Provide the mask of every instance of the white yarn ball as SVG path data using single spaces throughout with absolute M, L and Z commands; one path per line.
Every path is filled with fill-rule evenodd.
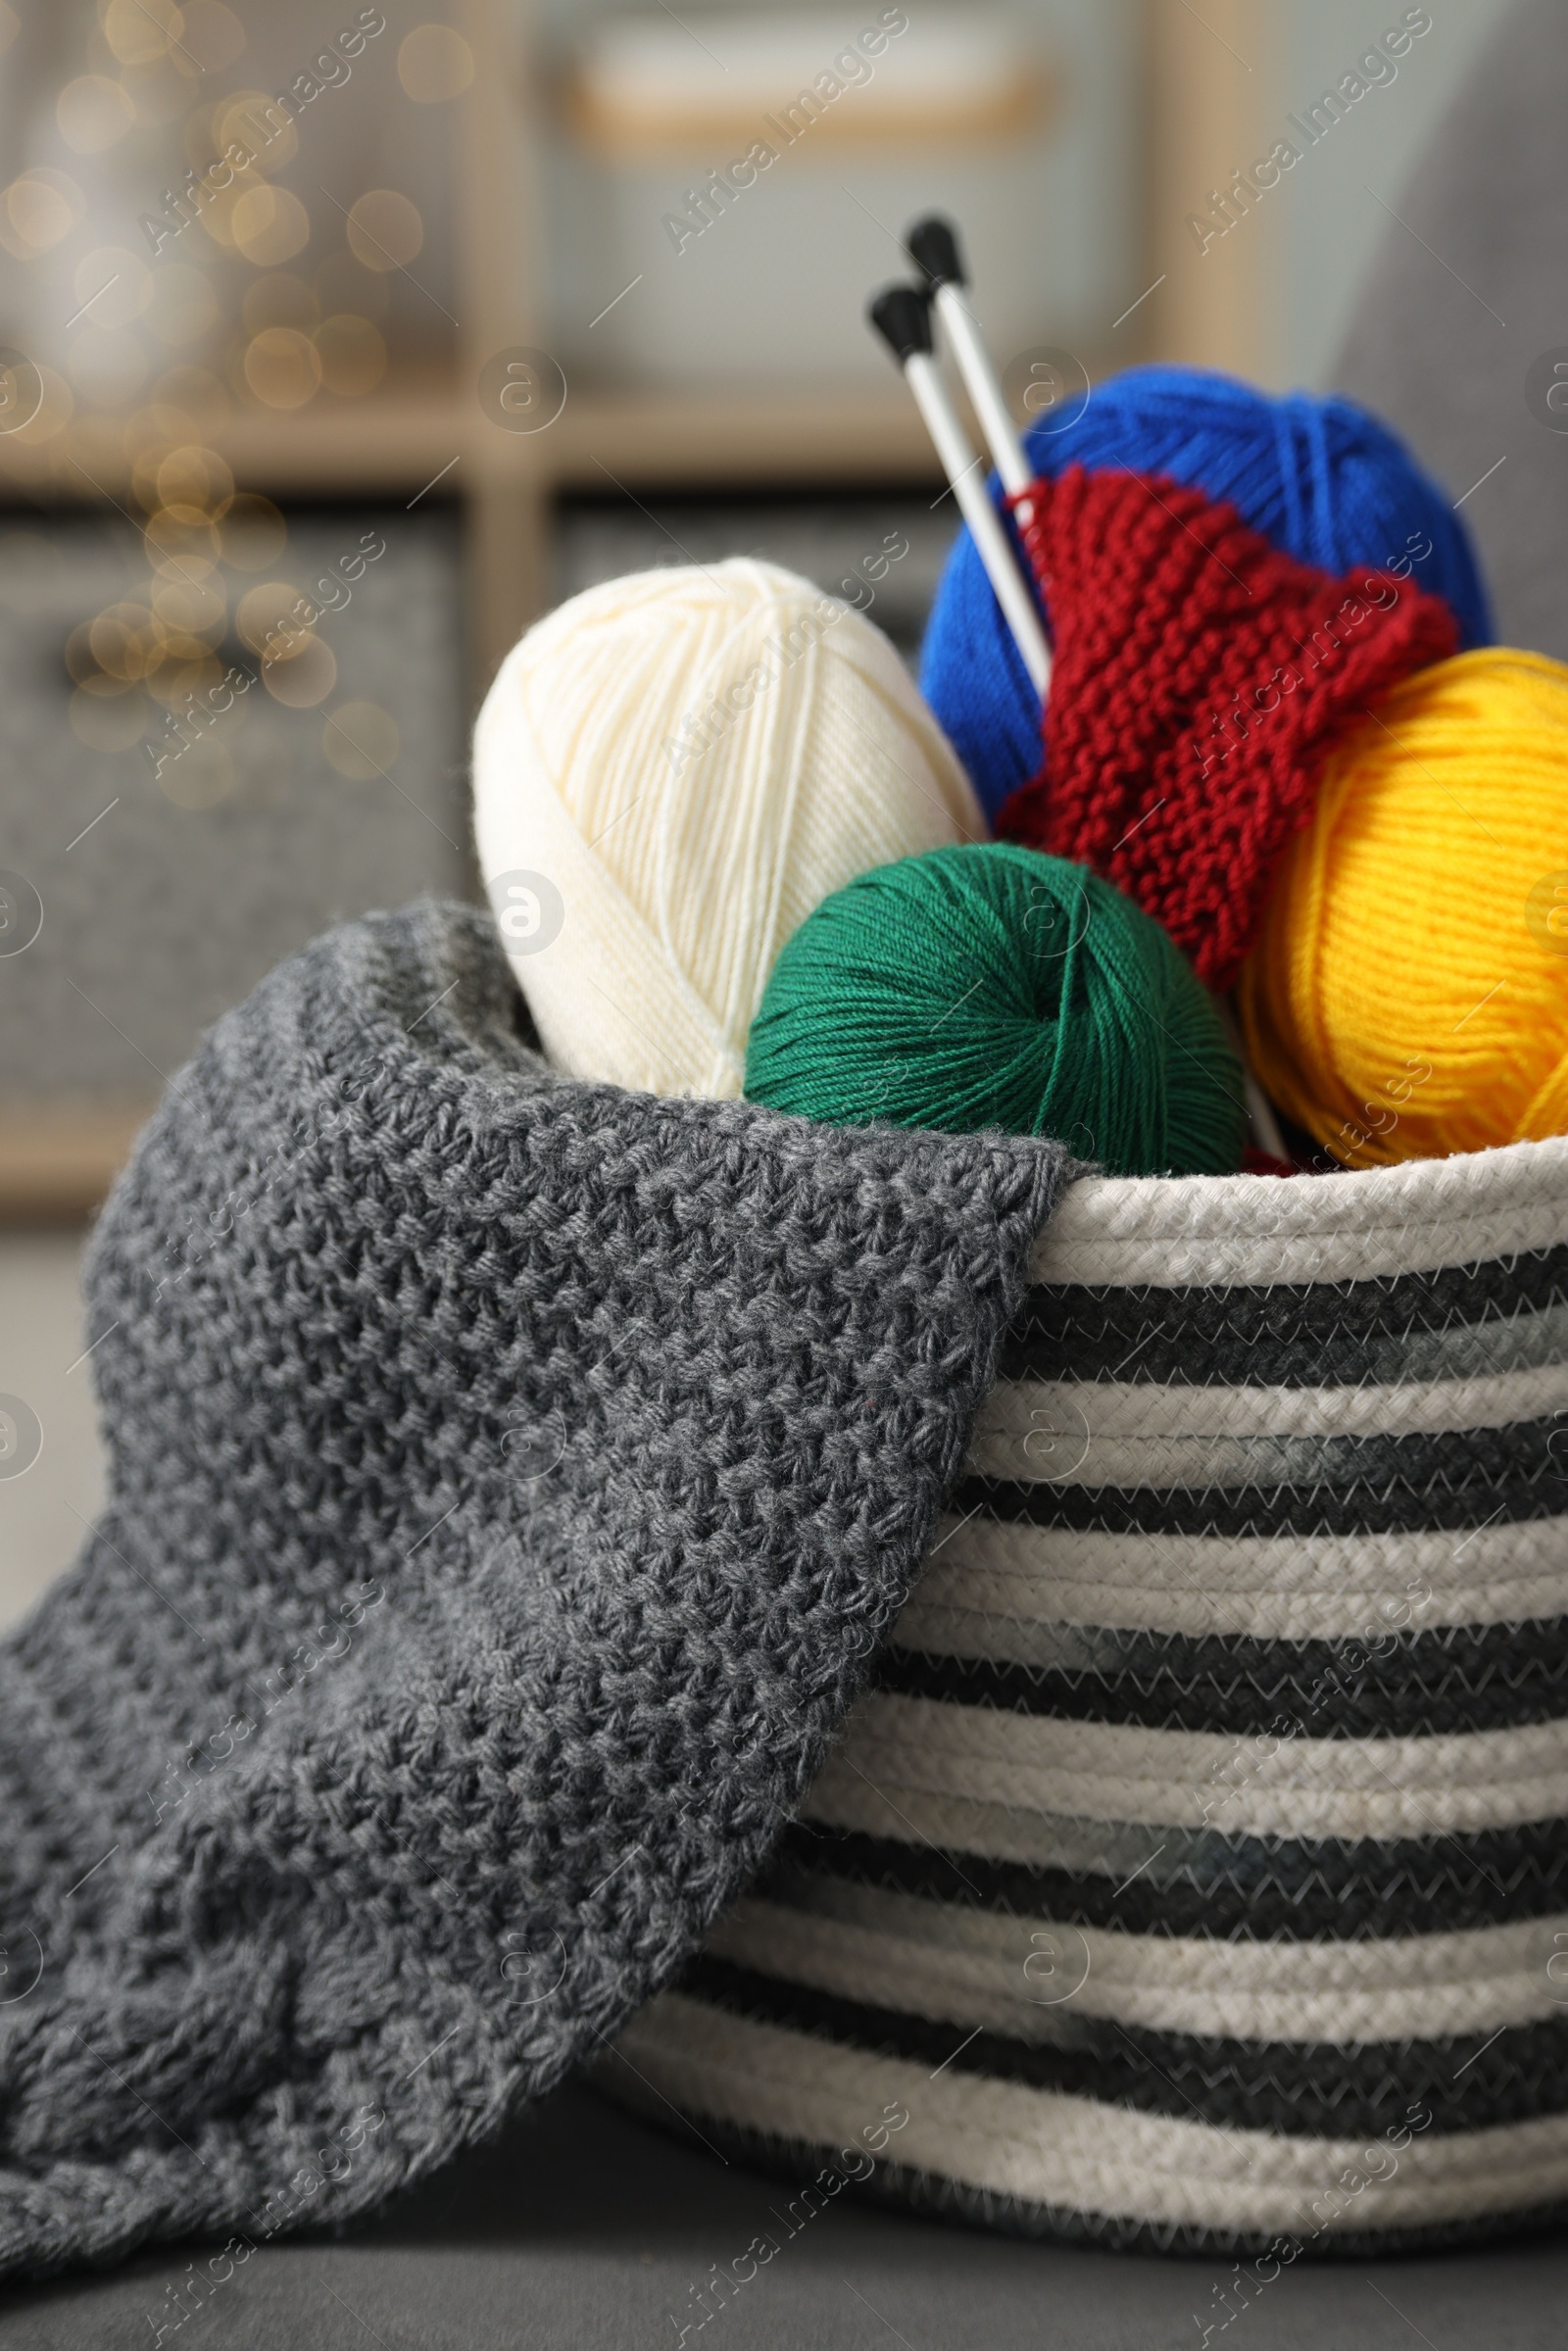
M 862 615 L 780 567 L 749 559 L 627 575 L 577 596 L 531 629 L 507 658 L 480 711 L 473 750 L 478 857 L 509 955 L 550 1059 L 569 1075 L 661 1094 L 719 1098 L 741 1095 L 747 1036 L 779 949 L 820 901 L 870 867 L 963 839 L 984 839 L 986 824 L 958 760 L 889 641 Z

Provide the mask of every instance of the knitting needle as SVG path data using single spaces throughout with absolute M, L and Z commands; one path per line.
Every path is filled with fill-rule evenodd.
M 908 384 L 1034 686 L 1044 700 L 1051 674 L 1051 654 L 1034 603 L 981 473 L 982 460 L 973 454 L 935 362 L 928 300 L 922 291 L 906 284 L 886 287 L 869 305 L 869 320 L 888 344 Z
M 906 238 L 906 250 L 923 274 L 1005 492 L 1014 500 L 1029 489 L 1034 476 L 975 318 L 964 296 L 967 281 L 954 225 L 942 216 L 930 215 L 915 223 Z M 1027 500 L 1017 507 L 1022 521 L 1031 518 Z
M 1230 1043 L 1243 1069 L 1249 1129 L 1254 1144 L 1266 1154 L 1290 1164 L 1292 1155 L 1287 1147 L 1272 1104 L 1247 1059 L 1239 1026 L 1229 1000 L 1217 994 L 1214 1001 Z
M 1290 1164 L 1292 1155 L 1287 1147 L 1275 1112 L 1258 1079 L 1244 1059 L 1243 1065 L 1249 1124 L 1255 1143 L 1266 1154 Z

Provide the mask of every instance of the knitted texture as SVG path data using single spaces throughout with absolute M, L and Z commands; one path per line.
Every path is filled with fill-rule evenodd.
M 74 1568 L 0 1653 L 0 1761 L 6 1781 L 0 2025 L 0 2266 L 35 2272 L 197 2229 L 262 2238 L 370 2207 L 551 2086 L 675 1968 L 793 1814 L 908 1589 L 965 1447 L 1064 1155 L 1036 1142 L 814 1128 L 751 1105 L 663 1102 L 563 1080 L 516 1034 L 516 998 L 488 920 L 463 907 L 427 907 L 348 925 L 276 970 L 175 1081 L 105 1211 L 88 1267 L 89 1333 L 111 1457 L 111 1503 Z
M 1162 922 L 1207 983 L 1221 989 L 1232 982 L 1255 933 L 1276 865 L 1292 836 L 1309 820 L 1323 759 L 1376 700 L 1413 671 L 1453 652 L 1456 627 L 1446 607 L 1408 582 L 1371 571 L 1334 580 L 1276 551 L 1230 508 L 1169 481 L 1076 468 L 1031 490 L 1032 519 L 1022 535 L 1054 614 L 1055 658 L 1045 722 L 1045 769 L 1003 807 L 998 830 L 1009 839 L 1093 865 Z
M 680 2108 L 710 2142 L 786 2163 L 798 2182 L 822 2163 L 882 2192 L 1025 2233 L 1293 2262 L 1560 2222 L 1568 2193 L 1568 1473 L 1555 1436 L 1568 1405 L 1568 1139 L 1308 1182 L 1084 1180 L 1044 1233 L 949 1515 L 864 1695 L 765 1877 L 713 1928 L 700 1960 L 625 2028 L 605 2081 L 650 2112 Z
M 1275 396 L 1214 371 L 1174 365 L 1132 368 L 1099 385 L 1076 416 L 1059 405 L 1045 413 L 1024 439 L 1033 470 L 1052 479 L 1071 465 L 1164 476 L 1234 506 L 1247 523 L 1290 557 L 1335 575 L 1368 564 L 1410 575 L 1453 610 L 1464 649 L 1489 643 L 1495 633 L 1465 514 L 1385 422 L 1350 401 L 1299 393 Z M 959 531 L 940 582 L 922 651 L 921 688 L 961 758 L 990 819 L 1038 763 L 1038 699 L 966 528 Z

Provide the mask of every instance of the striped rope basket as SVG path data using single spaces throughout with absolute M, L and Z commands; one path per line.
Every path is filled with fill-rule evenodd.
M 1035 1246 L 1029 1292 L 950 1513 L 878 1674 L 765 1882 L 720 1922 L 680 1987 L 651 2002 L 623 2033 L 615 2090 L 805 2177 L 825 2164 L 891 2194 L 1031 2234 L 1273 2257 L 1449 2242 L 1568 2208 L 1568 1140 L 1316 1179 L 1084 1180 Z

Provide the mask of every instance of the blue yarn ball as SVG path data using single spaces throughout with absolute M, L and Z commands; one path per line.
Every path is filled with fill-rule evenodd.
M 1096 388 L 1080 416 L 1054 432 L 1044 422 L 1024 436 L 1028 457 L 1039 473 L 1051 479 L 1074 462 L 1090 469 L 1118 465 L 1162 474 L 1232 503 L 1249 524 L 1295 558 L 1338 575 L 1358 564 L 1386 566 L 1430 540 L 1431 553 L 1412 563 L 1412 578 L 1449 603 L 1466 649 L 1494 640 L 1487 595 L 1465 522 L 1398 438 L 1374 416 L 1346 399 L 1301 393 L 1274 397 L 1236 379 L 1201 369 L 1154 365 L 1132 369 Z M 989 819 L 1040 764 L 1040 706 L 965 528 L 953 549 L 939 586 L 922 652 L 921 689 L 959 754 Z

